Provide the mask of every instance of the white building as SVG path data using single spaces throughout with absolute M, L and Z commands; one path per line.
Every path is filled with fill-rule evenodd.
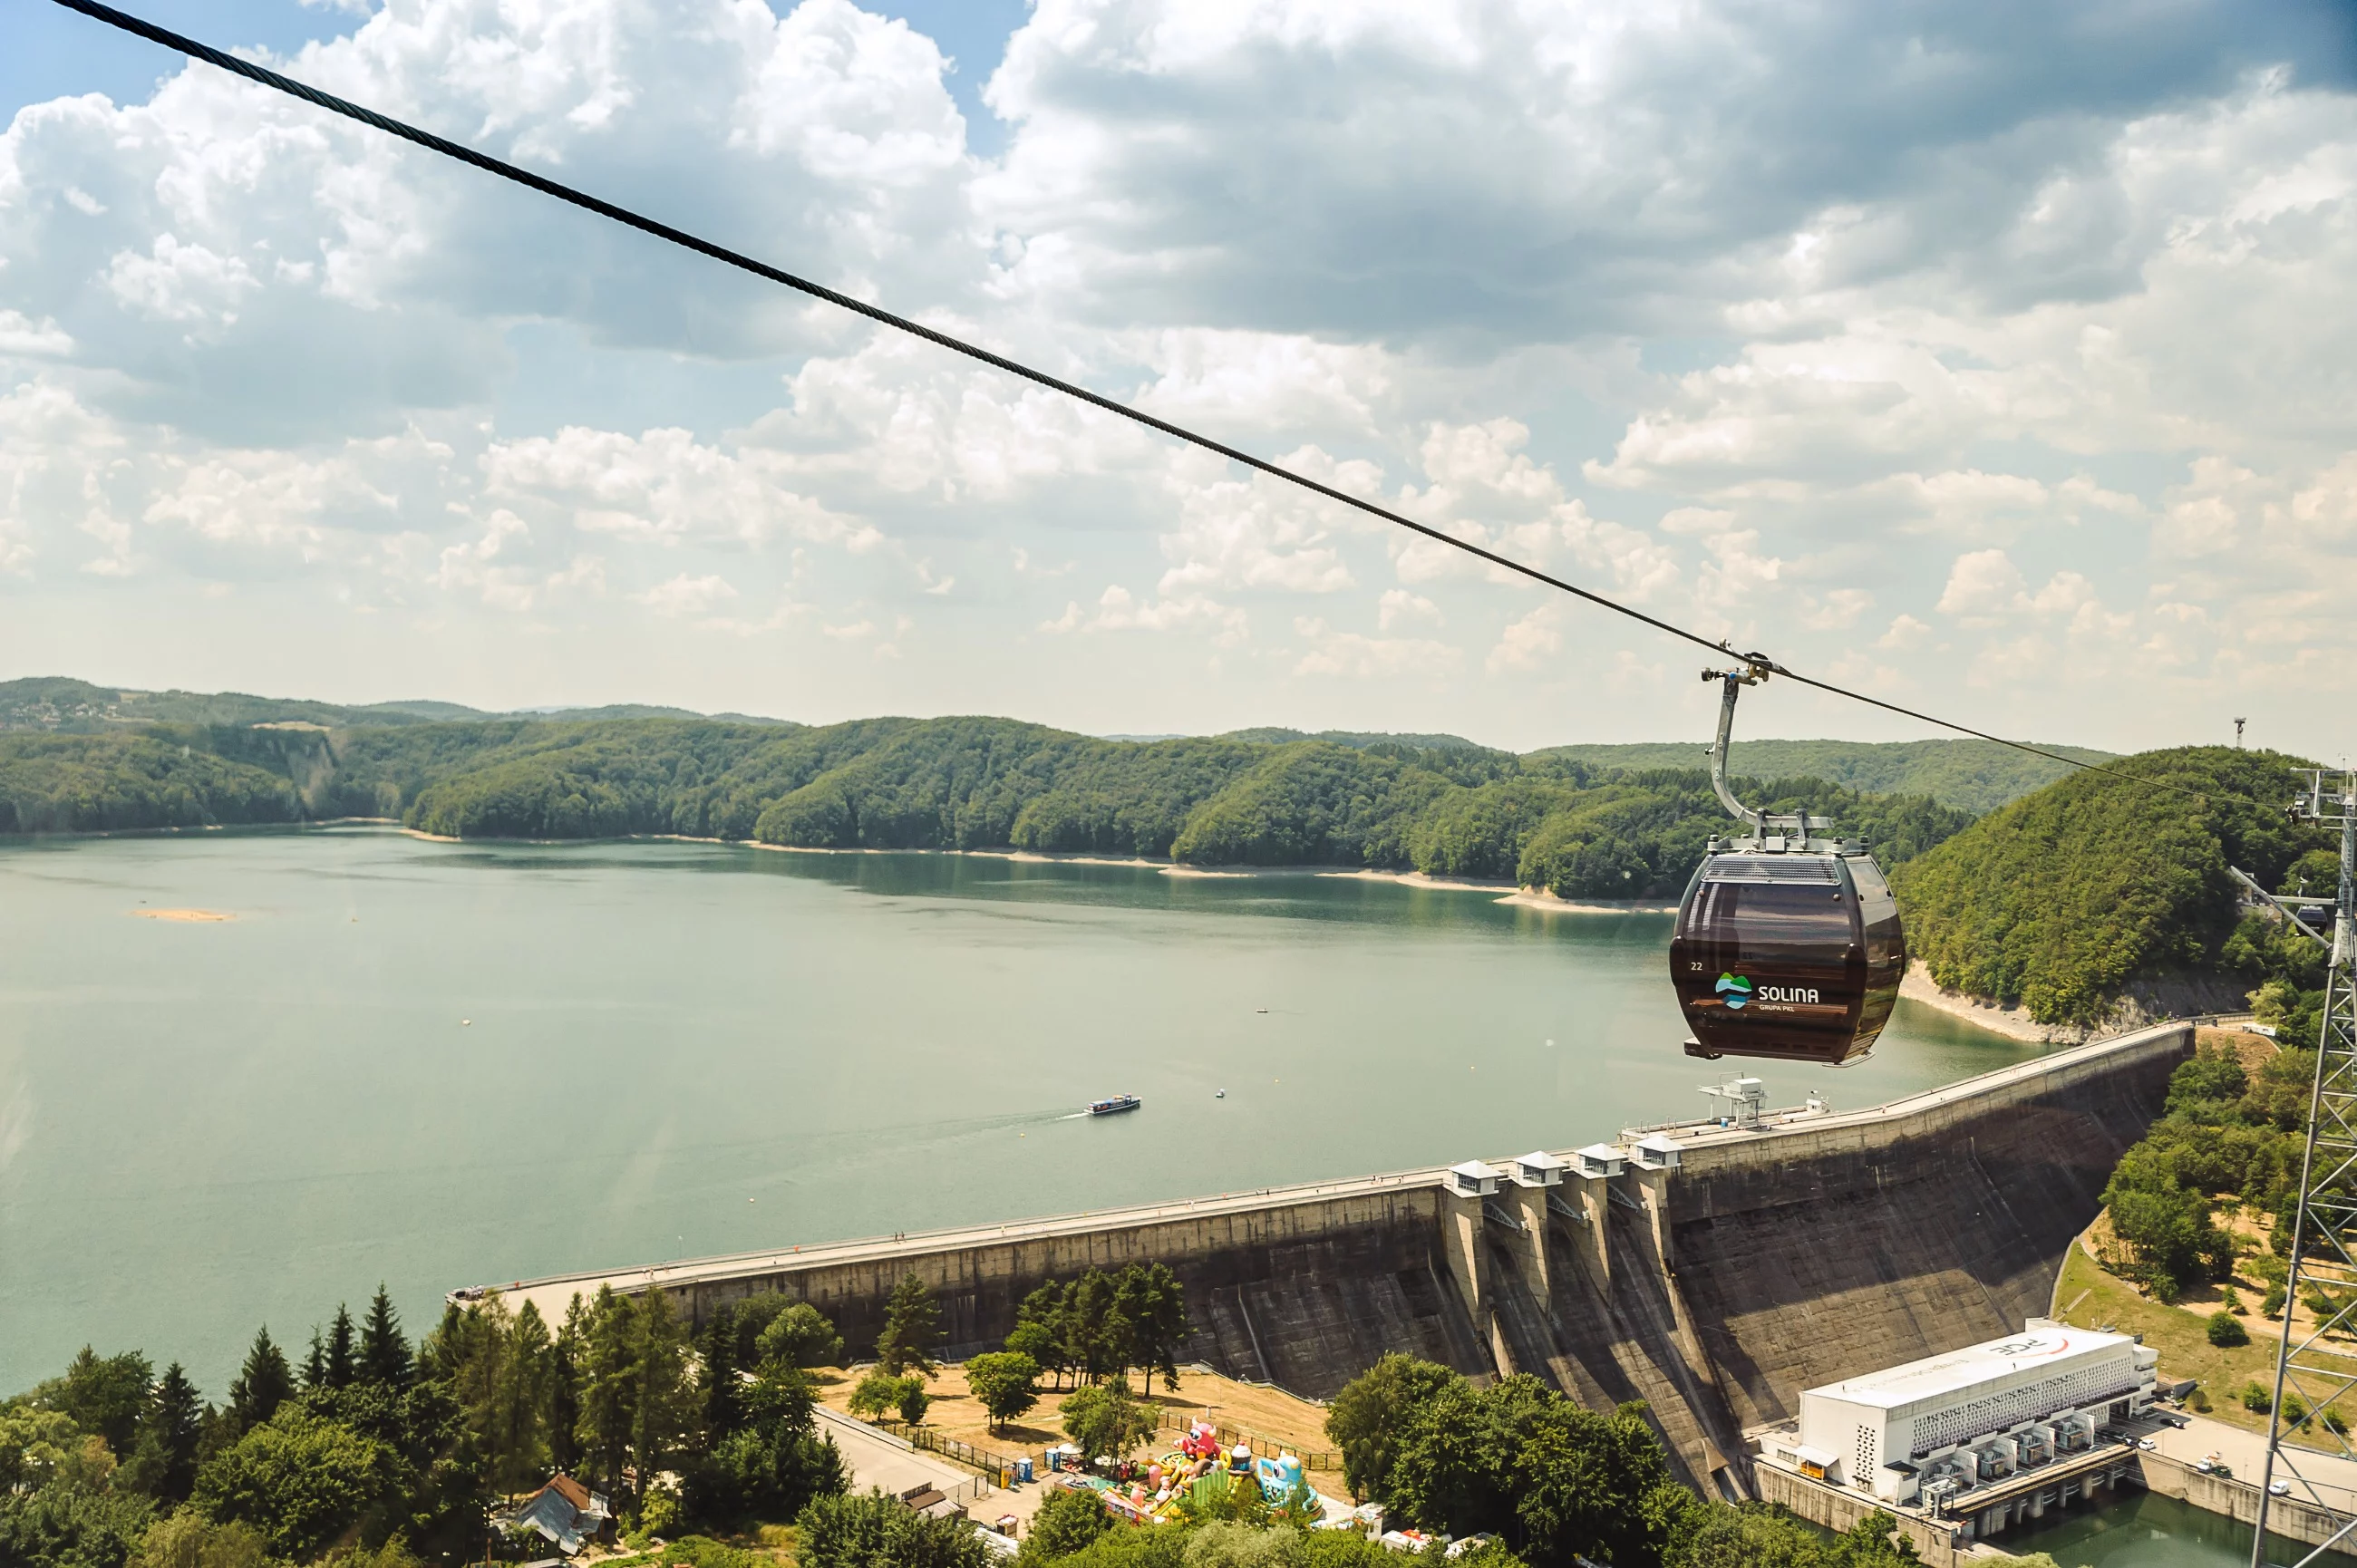
M 2085 1331 L 2033 1317 L 2022 1333 L 1803 1392 L 1798 1434 L 1771 1434 L 1762 1440 L 1765 1455 L 1803 1473 L 1899 1503 L 1931 1502 L 2091 1446 L 2096 1427 L 2142 1412 L 2153 1397 L 2158 1354 L 2126 1336 Z

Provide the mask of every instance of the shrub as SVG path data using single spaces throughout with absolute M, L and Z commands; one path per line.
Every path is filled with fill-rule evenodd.
M 1053 1487 L 1034 1516 L 1019 1553 L 1025 1568 L 1046 1563 L 1072 1554 L 1114 1528 L 1114 1520 L 1093 1491 Z
M 2245 1384 L 2241 1393 L 2241 1401 L 2245 1409 L 2255 1413 L 2267 1413 L 2272 1407 L 2272 1398 L 2267 1389 L 2255 1381 L 2252 1381 Z
M 2207 1324 L 2206 1336 L 2211 1345 L 2221 1348 L 2233 1348 L 2246 1345 L 2249 1341 L 2248 1332 L 2233 1314 L 2222 1309 L 2210 1316 Z
M 2278 1282 L 2268 1285 L 2262 1300 L 2260 1312 L 2263 1316 L 2271 1319 L 2280 1317 L 2286 1300 L 2286 1289 L 2283 1283 Z
M 2308 1420 L 2309 1412 L 2304 1402 L 2296 1394 L 2287 1392 L 2283 1396 L 2280 1408 L 2281 1420 L 2287 1430 L 2298 1427 Z

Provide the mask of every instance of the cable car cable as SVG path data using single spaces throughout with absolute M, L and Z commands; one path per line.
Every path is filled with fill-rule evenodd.
M 1718 654 L 1733 655 L 1756 672 L 1776 674 L 1835 695 L 2050 760 L 2191 795 L 2199 793 L 2162 780 L 2145 779 L 1994 735 L 1801 674 L 1759 652 L 1737 653 L 1727 641 L 1697 633 L 1194 431 L 644 215 L 341 98 L 94 0 L 54 0 L 61 6 L 266 87 L 640 231 L 877 322 L 1330 499 Z

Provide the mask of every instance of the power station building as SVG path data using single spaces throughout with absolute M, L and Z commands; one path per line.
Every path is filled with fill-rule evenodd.
M 1939 1508 L 1969 1490 L 2093 1448 L 2097 1427 L 2143 1412 L 2154 1396 L 2158 1354 L 2127 1336 L 2084 1331 L 2033 1317 L 2021 1333 L 1803 1392 L 1797 1432 L 1771 1433 L 1761 1440 L 1767 1456 L 1808 1477 L 1870 1494 L 1883 1502 Z

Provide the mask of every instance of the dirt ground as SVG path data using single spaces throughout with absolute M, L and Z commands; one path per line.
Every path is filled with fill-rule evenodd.
M 1210 1419 L 1213 1423 L 1286 1446 L 1305 1456 L 1334 1448 L 1324 1432 L 1326 1407 L 1271 1389 L 1242 1383 L 1213 1373 L 1182 1369 L 1176 1392 L 1164 1390 L 1158 1380 L 1151 1395 L 1177 1418 Z M 941 1434 L 1010 1458 L 1065 1441 L 1059 1415 L 1065 1392 L 1044 1386 L 1039 1405 L 996 1431 L 967 1386 L 961 1368 L 944 1366 L 927 1382 L 932 1400 L 924 1424 Z M 847 1371 L 823 1369 L 815 1373 L 821 1402 L 847 1412 L 849 1396 L 866 1369 Z

